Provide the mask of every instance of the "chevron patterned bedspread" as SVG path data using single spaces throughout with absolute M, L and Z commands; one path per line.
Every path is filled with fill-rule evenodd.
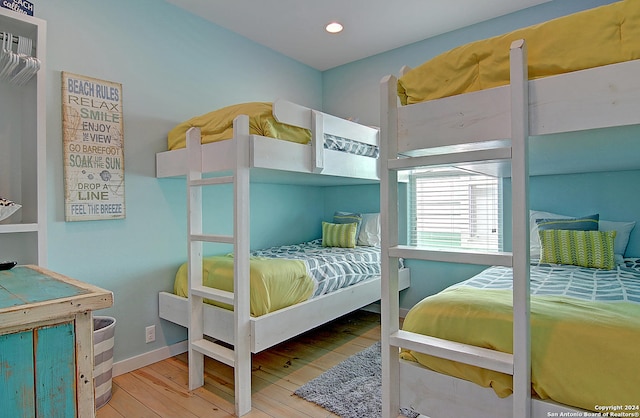
M 550 295 L 571 297 L 591 301 L 614 302 L 631 302 L 640 303 L 640 259 L 625 259 L 625 266 L 619 266 L 613 270 L 604 270 L 566 265 L 555 265 L 543 264 L 533 265 L 530 271 L 530 286 L 532 295 Z M 469 279 L 453 286 L 467 286 L 486 289 L 512 289 L 512 268 L 494 266 Z
M 309 274 L 316 282 L 315 297 L 337 290 L 380 275 L 380 249 L 375 247 L 359 246 L 355 248 L 323 247 L 321 238 L 309 242 L 298 244 L 281 246 L 252 252 L 251 256 L 274 258 L 281 258 L 302 260 L 307 266 Z

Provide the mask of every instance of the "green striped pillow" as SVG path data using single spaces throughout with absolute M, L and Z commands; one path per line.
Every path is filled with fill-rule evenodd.
M 355 248 L 356 244 L 356 239 L 357 223 L 336 224 L 327 222 L 322 222 L 322 245 L 326 247 L 332 247 Z
M 545 263 L 574 265 L 592 268 L 611 269 L 615 268 L 614 245 L 616 231 L 592 231 L 570 230 L 553 230 L 547 230 L 539 231 L 539 234 L 542 248 L 540 262 Z
M 588 216 L 579 218 L 545 219 L 536 219 L 536 222 L 538 230 L 547 230 L 551 229 L 558 230 L 599 230 L 599 214 L 595 214 Z

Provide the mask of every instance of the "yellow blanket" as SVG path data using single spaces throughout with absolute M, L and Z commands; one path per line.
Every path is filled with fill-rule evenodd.
M 252 316 L 260 316 L 309 299 L 314 293 L 314 281 L 307 273 L 305 264 L 299 260 L 251 257 L 250 262 L 250 303 Z M 233 256 L 214 256 L 203 258 L 203 282 L 205 286 L 221 289 L 227 291 L 233 291 Z M 178 269 L 174 285 L 174 293 L 184 297 L 188 297 L 188 270 L 186 262 Z M 228 305 L 214 303 L 217 305 L 229 309 L 233 308 Z
M 309 130 L 277 122 L 272 115 L 272 103 L 252 102 L 228 106 L 190 119 L 178 125 L 168 133 L 168 149 L 172 150 L 186 147 L 186 131 L 192 127 L 201 127 L 202 144 L 233 138 L 233 120 L 240 115 L 249 115 L 250 134 L 265 136 L 305 144 L 310 142 L 311 135 Z
M 587 301 L 557 296 L 535 296 L 531 298 L 532 388 L 540 398 L 595 411 L 597 405 L 637 405 L 640 401 L 640 363 L 638 359 L 640 343 L 640 304 L 625 302 L 608 303 Z M 510 290 L 477 289 L 463 286 L 449 289 L 423 300 L 410 311 L 402 325 L 405 330 L 512 353 L 512 299 Z M 404 350 L 400 357 L 418 362 L 433 370 L 474 382 L 485 387 L 492 387 L 501 398 L 512 394 L 512 376 Z
M 398 82 L 398 95 L 403 105 L 509 84 L 509 49 L 512 42 L 519 39 L 525 39 L 528 47 L 528 71 L 531 79 L 636 59 L 640 59 L 640 0 L 625 0 L 620 2 L 584 11 L 525 28 L 503 35 L 457 47 L 430 60 L 401 77 Z

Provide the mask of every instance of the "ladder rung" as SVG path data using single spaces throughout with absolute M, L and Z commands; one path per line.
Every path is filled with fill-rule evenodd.
M 199 296 L 216 302 L 223 303 L 230 305 L 234 305 L 234 293 L 210 287 L 203 286 L 195 286 L 191 288 L 191 293 L 197 296 Z
M 221 362 L 235 368 L 235 358 L 234 351 L 231 349 L 220 345 L 214 342 L 204 339 L 199 339 L 191 342 L 191 348 L 206 356 Z
M 219 243 L 234 244 L 234 237 L 229 235 L 224 235 L 202 234 L 191 234 L 189 237 L 191 241 L 195 241 L 210 242 Z
M 497 160 L 509 160 L 512 156 L 511 147 L 501 147 L 495 148 L 440 154 L 394 159 L 388 161 L 388 168 L 394 170 L 399 170 L 416 167 L 423 167 L 441 165 L 446 165 L 476 162 L 483 162 Z
M 233 183 L 234 179 L 234 176 L 224 176 L 222 177 L 212 177 L 194 180 L 190 180 L 188 184 L 190 186 L 202 186 L 213 185 Z
M 395 246 L 389 248 L 388 255 L 392 257 L 398 257 L 412 259 L 469 264 L 490 265 L 512 267 L 513 261 L 512 253 L 508 252 L 495 252 L 490 253 L 482 252 L 470 252 L 469 250 L 459 251 L 445 251 L 429 249 L 412 246 Z
M 400 347 L 441 358 L 463 363 L 511 375 L 513 375 L 513 355 L 511 354 L 437 338 L 405 331 L 399 331 L 392 334 L 390 338 L 390 345 Z

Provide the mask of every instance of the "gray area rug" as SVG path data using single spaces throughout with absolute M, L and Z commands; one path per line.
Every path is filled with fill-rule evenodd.
M 381 417 L 382 406 L 381 393 L 381 346 L 379 342 L 354 355 L 297 389 L 294 394 L 306 400 L 317 404 L 343 418 L 370 418 Z M 413 418 L 419 415 L 404 409 L 400 411 L 404 416 Z

